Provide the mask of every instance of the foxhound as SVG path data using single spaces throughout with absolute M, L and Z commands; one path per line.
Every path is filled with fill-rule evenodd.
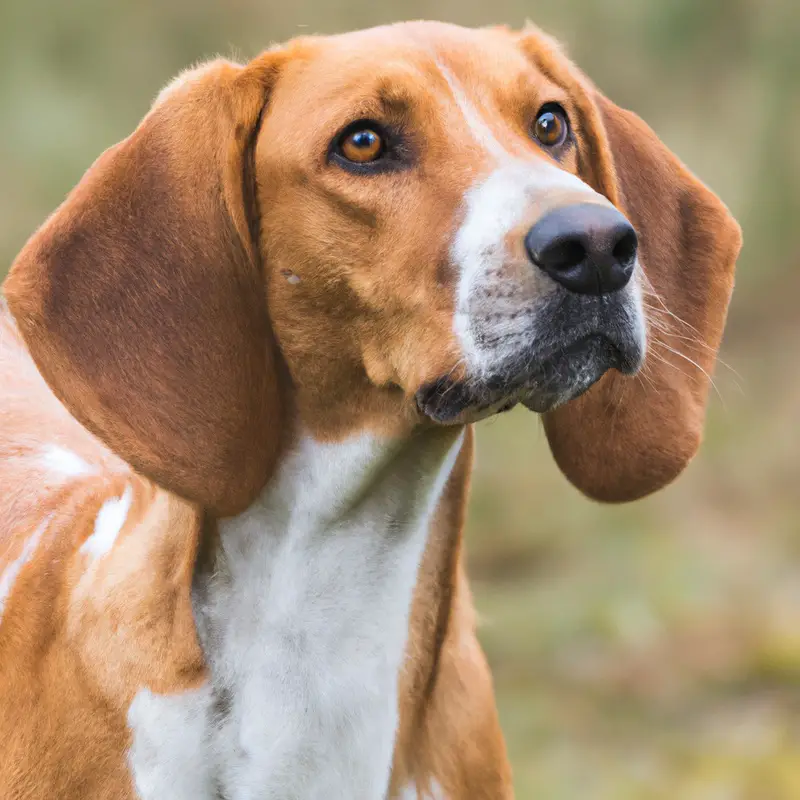
M 477 640 L 461 545 L 476 421 L 521 403 L 540 415 L 557 465 L 580 491 L 602 501 L 632 501 L 666 485 L 682 470 L 700 443 L 709 383 L 731 293 L 741 231 L 721 201 L 683 166 L 639 118 L 607 100 L 544 33 L 413 22 L 331 37 L 304 37 L 270 49 L 245 66 L 218 59 L 185 73 L 163 90 L 134 133 L 104 153 L 26 245 L 8 273 L 0 327 L 0 792 L 7 800 L 114 800 L 511 798 L 513 790 L 489 672 Z

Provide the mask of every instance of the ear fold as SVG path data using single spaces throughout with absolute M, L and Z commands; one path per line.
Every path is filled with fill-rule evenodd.
M 279 57 L 273 52 L 246 68 L 222 61 L 207 64 L 168 88 L 132 136 L 101 155 L 63 204 L 26 245 L 13 266 L 4 286 L 10 309 L 41 373 L 72 414 L 135 468 L 163 486 L 220 514 L 236 513 L 250 503 L 269 475 L 278 448 L 280 400 L 259 255 L 252 149 Z
M 639 233 L 643 293 L 648 326 L 648 354 L 641 375 L 630 378 L 611 371 L 583 396 L 544 416 L 544 425 L 554 457 L 565 475 L 588 496 L 605 501 L 631 501 L 663 487 L 680 473 L 697 450 L 701 439 L 710 381 L 732 291 L 735 262 L 741 246 L 741 230 L 721 201 L 683 166 L 638 116 L 619 108 L 585 82 L 584 87 L 598 129 L 593 137 L 602 162 L 611 159 L 602 169 L 605 194 L 620 205 Z

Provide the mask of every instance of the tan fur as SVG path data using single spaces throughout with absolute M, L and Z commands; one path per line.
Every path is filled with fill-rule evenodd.
M 367 428 L 398 435 L 423 425 L 412 399 L 421 384 L 460 368 L 452 322 L 455 276 L 447 256 L 464 192 L 490 168 L 448 101 L 448 90 L 429 62 L 435 51 L 478 103 L 492 105 L 494 134 L 525 158 L 546 158 L 528 138 L 523 122 L 536 112 L 536 97 L 560 101 L 576 122 L 578 147 L 563 164 L 624 209 L 640 232 L 643 265 L 654 290 L 700 337 L 692 357 L 710 373 L 723 326 L 741 234 L 723 204 L 676 160 L 639 119 L 611 104 L 543 35 L 415 23 L 335 37 L 299 39 L 244 66 L 213 62 L 167 90 L 130 138 L 105 153 L 19 255 L 4 288 L 21 337 L 4 311 L 0 320 L 0 572 L 15 561 L 41 525 L 45 532 L 13 582 L 0 622 L 0 791 L 6 798 L 128 798 L 134 795 L 126 765 L 126 708 L 139 687 L 167 693 L 199 684 L 205 669 L 193 622 L 189 590 L 204 523 L 245 508 L 264 484 L 299 422 L 320 439 L 336 439 Z M 472 461 L 472 432 L 434 518 L 415 593 L 401 690 L 392 797 L 413 781 L 421 793 L 436 782 L 450 800 L 512 797 L 511 779 L 463 568 L 461 539 Z M 709 381 L 702 373 L 667 367 L 658 353 L 647 358 L 644 380 L 608 373 L 588 393 L 544 418 L 557 464 L 582 491 L 605 500 L 629 500 L 655 490 L 679 473 L 699 444 Z M 327 143 L 354 111 L 403 122 L 408 114 L 427 134 L 418 169 L 375 181 L 326 168 Z M 94 562 L 82 550 L 103 503 L 132 486 L 133 505 L 112 550 Z M 41 458 L 47 444 L 59 444 L 90 465 L 85 475 L 61 475 Z
M 173 691 L 200 680 L 204 663 L 194 634 L 188 591 L 193 568 L 198 515 L 190 505 L 136 475 L 74 420 L 54 397 L 37 372 L 6 312 L 0 316 L 0 383 L 3 387 L 0 447 L 0 479 L 5 490 L 0 494 L 0 571 L 16 558 L 39 526 L 46 525 L 35 552 L 19 572 L 0 618 L 0 728 L 5 740 L 0 752 L 0 787 L 7 798 L 74 797 L 120 798 L 129 781 L 123 754 L 129 740 L 124 719 L 128 704 L 142 683 Z M 91 534 L 102 503 L 122 493 L 129 484 L 133 489 L 133 505 L 113 550 L 95 564 L 80 548 Z M 53 443 L 81 458 L 88 468 L 87 474 L 72 478 L 47 465 L 44 454 Z

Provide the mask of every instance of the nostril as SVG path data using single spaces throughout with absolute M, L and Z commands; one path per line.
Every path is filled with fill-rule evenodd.
M 626 266 L 633 262 L 637 254 L 638 241 L 636 233 L 633 228 L 628 228 L 627 230 L 617 242 L 614 247 L 612 253 L 615 260 L 622 265 Z
M 579 238 L 573 237 L 562 237 L 551 243 L 539 256 L 540 263 L 553 269 L 560 270 L 568 270 L 582 263 L 588 257 L 587 248 Z

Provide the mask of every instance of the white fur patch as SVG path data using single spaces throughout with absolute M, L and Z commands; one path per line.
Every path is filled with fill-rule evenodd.
M 69 478 L 82 477 L 94 473 L 93 467 L 76 453 L 59 445 L 51 444 L 46 447 L 43 453 L 42 460 L 48 470 Z
M 518 228 L 520 237 L 524 236 L 524 222 L 532 222 L 546 207 L 549 193 L 570 194 L 587 201 L 609 203 L 577 176 L 559 168 L 543 155 L 539 158 L 512 151 L 513 139 L 507 145 L 500 141 L 479 109 L 447 68 L 438 63 L 439 69 L 447 82 L 456 105 L 460 111 L 473 138 L 497 167 L 469 190 L 465 197 L 465 215 L 451 248 L 452 261 L 460 271 L 453 326 L 470 373 L 478 378 L 484 376 L 505 359 L 510 358 L 518 344 L 517 338 L 530 323 L 520 314 L 498 312 L 514 311 L 521 305 L 538 299 L 510 286 L 503 286 L 511 300 L 499 304 L 494 293 L 485 290 L 502 283 L 501 273 L 511 260 L 506 247 L 507 237 Z M 476 340 L 473 319 L 476 314 L 482 317 L 490 315 L 499 320 L 490 337 L 495 343 L 492 347 L 481 347 Z
M 634 314 L 635 329 L 634 334 L 642 344 L 642 351 L 643 357 L 649 345 L 647 333 L 647 324 L 644 309 L 642 268 L 637 259 L 635 270 L 628 287 L 630 294 L 631 300 L 638 313 Z
M 30 561 L 39 544 L 42 537 L 49 525 L 53 514 L 47 516 L 26 541 L 20 553 L 16 559 L 8 564 L 0 575 L 0 619 L 1 621 L 7 600 L 11 593 L 14 583 L 23 567 Z
M 503 315 L 503 319 L 492 332 L 493 346 L 484 348 L 476 341 L 473 322 L 475 315 L 486 315 L 529 305 L 538 299 L 523 291 L 513 291 L 513 286 L 507 286 L 507 301 L 501 302 L 485 291 L 488 287 L 499 287 L 503 282 L 503 270 L 512 263 L 506 244 L 507 237 L 519 228 L 519 237 L 524 237 L 526 219 L 533 223 L 537 206 L 540 214 L 547 204 L 547 192 L 568 192 L 587 201 L 608 202 L 580 179 L 543 159 L 529 160 L 515 159 L 498 168 L 468 191 L 465 197 L 465 215 L 454 239 L 451 251 L 452 261 L 460 270 L 454 319 L 454 330 L 471 373 L 480 376 L 490 372 L 493 366 L 512 355 L 511 351 L 516 345 L 514 336 L 530 326 L 525 316 Z M 537 269 L 526 260 L 524 269 Z
M 396 442 L 365 434 L 337 444 L 323 444 L 304 438 L 254 505 L 240 516 L 220 521 L 221 563 L 195 608 L 211 676 L 209 693 L 224 700 L 224 711 L 208 715 L 203 695 L 159 698 L 140 694 L 129 718 L 133 735 L 130 765 L 142 800 L 168 796 L 173 800 L 212 799 L 217 791 L 230 800 L 349 799 L 383 800 L 390 776 L 398 716 L 398 678 L 407 637 L 410 602 L 433 513 L 460 449 L 464 434 L 456 430 L 439 430 Z M 185 773 L 202 776 L 207 785 L 176 782 Z M 157 708 L 165 702 L 167 721 L 163 724 Z M 185 747 L 187 738 L 202 745 Z
M 421 793 L 418 790 L 414 782 L 406 786 L 398 800 L 448 800 L 437 780 L 433 780 L 430 785 L 429 791 Z
M 482 117 L 479 110 L 469 99 L 462 86 L 451 72 L 439 62 L 437 66 L 447 82 L 456 103 L 472 135 L 478 144 L 489 154 L 499 162 L 506 162 L 514 158 L 508 150 L 497 138 L 488 123 Z
M 93 533 L 85 540 L 80 549 L 84 553 L 93 559 L 97 559 L 109 552 L 125 523 L 132 501 L 132 487 L 128 485 L 121 497 L 109 499 L 101 506 L 95 521 Z
M 208 686 L 200 688 L 169 696 L 155 695 L 148 688 L 138 692 L 128 711 L 128 726 L 136 732 L 129 754 L 136 791 L 141 800 L 189 799 L 204 800 L 213 798 L 213 762 L 204 758 L 212 692 Z
M 505 238 L 521 222 L 526 209 L 527 174 L 517 167 L 504 167 L 496 170 L 484 181 L 471 189 L 465 198 L 466 214 L 452 245 L 452 259 L 460 271 L 454 319 L 454 328 L 467 363 L 475 374 L 481 375 L 489 371 L 496 354 L 482 350 L 475 340 L 472 322 L 474 310 L 474 295 L 479 286 L 489 280 L 489 276 L 502 268 L 507 258 Z

